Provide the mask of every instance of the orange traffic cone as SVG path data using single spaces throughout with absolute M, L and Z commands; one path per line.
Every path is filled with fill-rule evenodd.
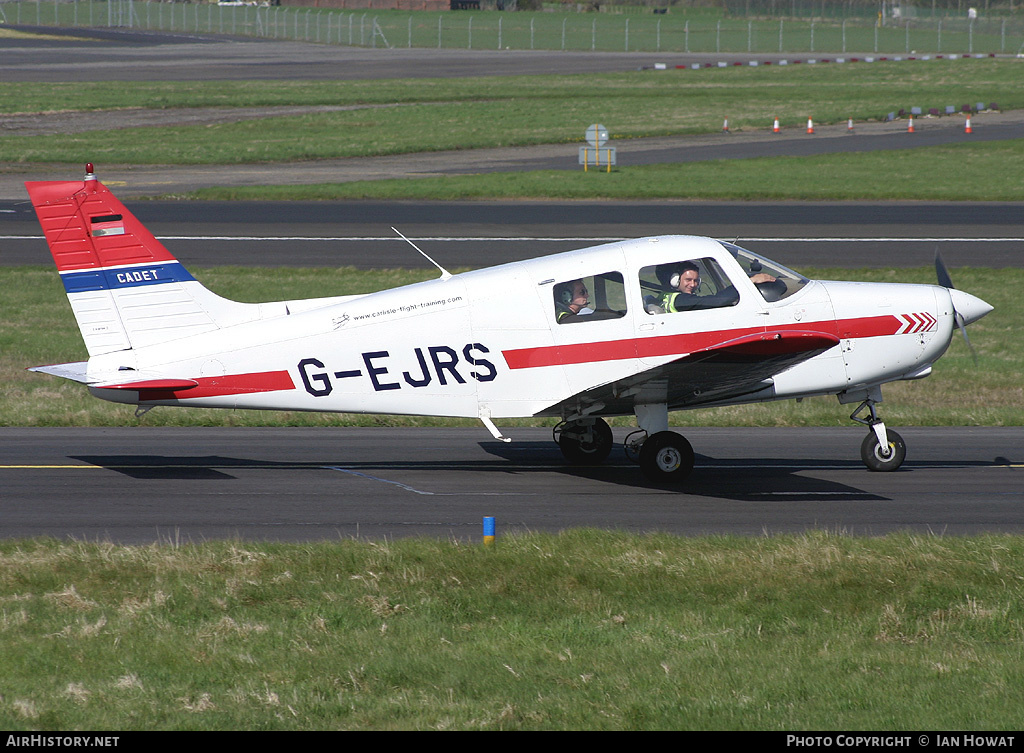
M 913 116 L 910 116 L 908 124 L 907 133 L 914 133 L 914 131 Z
M 814 133 L 814 129 L 813 122 L 811 118 L 808 118 L 807 127 L 807 132 L 808 134 L 812 134 Z
M 966 134 L 970 134 L 974 131 L 972 131 L 971 122 L 970 116 L 967 116 L 965 126 L 965 132 Z
M 773 132 L 775 133 L 779 133 L 780 131 L 780 126 L 779 119 L 776 117 L 774 120 L 773 128 Z

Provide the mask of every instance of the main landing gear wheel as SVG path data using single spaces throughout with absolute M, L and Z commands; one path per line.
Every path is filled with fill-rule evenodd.
M 558 435 L 557 441 L 562 454 L 570 463 L 582 465 L 597 465 L 601 463 L 608 457 L 613 445 L 613 435 L 610 426 L 602 418 L 596 418 L 588 425 L 582 422 L 571 422 L 562 426 Z
M 662 483 L 675 483 L 683 481 L 692 472 L 695 460 L 693 448 L 686 438 L 676 432 L 664 431 L 654 434 L 646 439 L 640 449 L 639 460 L 641 470 L 648 479 Z
M 894 431 L 887 430 L 888 447 L 883 449 L 873 431 L 866 435 L 861 446 L 861 459 L 870 471 L 881 472 L 894 471 L 900 467 L 905 460 L 906 452 L 906 446 L 902 437 Z

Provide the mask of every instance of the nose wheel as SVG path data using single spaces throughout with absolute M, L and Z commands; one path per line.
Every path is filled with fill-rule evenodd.
M 906 455 L 906 445 L 903 439 L 897 432 L 887 429 L 881 419 L 877 416 L 875 399 L 867 399 L 849 416 L 852 420 L 868 426 L 870 430 L 861 445 L 861 458 L 868 470 L 875 472 L 888 472 L 897 470 L 904 462 Z M 867 408 L 870 418 L 862 418 L 858 415 Z
M 886 433 L 887 437 L 885 447 L 880 443 L 874 432 L 867 434 L 861 445 L 861 459 L 870 471 L 879 472 L 893 471 L 899 468 L 905 459 L 906 453 L 906 446 L 902 437 L 896 431 L 888 430 Z

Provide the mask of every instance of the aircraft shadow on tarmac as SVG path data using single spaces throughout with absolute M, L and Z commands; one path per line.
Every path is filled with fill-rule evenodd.
M 527 457 L 543 458 L 551 464 L 547 471 L 640 489 L 662 490 L 686 495 L 742 501 L 782 502 L 797 499 L 807 501 L 836 499 L 881 501 L 889 498 L 828 479 L 798 475 L 801 470 L 811 470 L 821 465 L 820 461 L 798 459 L 760 462 L 755 466 L 749 461 L 725 462 L 697 453 L 694 471 L 680 486 L 659 485 L 645 478 L 637 465 L 626 459 L 621 450 L 614 451 L 606 464 L 597 466 L 566 466 L 557 451 L 552 451 L 550 442 L 483 443 L 479 445 L 491 454 L 520 463 Z M 850 462 L 850 469 L 863 469 L 862 464 Z
M 840 470 L 869 473 L 859 460 L 823 461 L 819 458 L 802 458 L 759 460 L 724 460 L 697 453 L 694 471 L 678 488 L 661 486 L 644 478 L 638 466 L 627 460 L 620 449 L 614 451 L 604 466 L 570 466 L 565 464 L 549 442 L 479 442 L 481 448 L 493 455 L 522 464 L 526 461 L 551 464 L 545 471 L 559 473 L 637 488 L 666 490 L 688 495 L 742 501 L 759 501 L 784 502 L 798 499 L 808 501 L 834 499 L 887 501 L 888 497 L 825 478 L 800 475 L 804 473 Z M 894 473 L 899 475 L 931 469 L 972 468 L 1011 465 L 1012 461 L 1001 455 L 990 461 L 976 461 L 957 459 L 912 462 Z
M 499 442 L 479 442 L 479 447 L 498 460 L 454 460 L 357 461 L 335 458 L 320 461 L 286 462 L 220 456 L 110 455 L 75 455 L 70 458 L 141 480 L 195 480 L 228 481 L 238 478 L 232 471 L 255 470 L 322 471 L 328 469 L 339 469 L 380 475 L 395 471 L 474 473 L 485 471 L 518 474 L 555 473 L 605 484 L 614 484 L 635 489 L 661 490 L 687 495 L 741 501 L 785 502 L 795 500 L 885 500 L 889 498 L 829 479 L 805 474 L 824 469 L 821 459 L 749 460 L 722 460 L 698 454 L 694 473 L 679 487 L 660 486 L 645 479 L 638 468 L 623 457 L 620 450 L 601 466 L 569 466 L 548 442 L 519 441 L 507 444 Z M 918 461 L 895 473 L 900 474 L 940 467 L 981 467 L 1010 464 L 1006 458 L 999 457 L 991 461 Z M 858 461 L 829 461 L 828 470 L 849 470 L 868 473 Z
M 129 455 L 74 455 L 72 459 L 111 470 L 128 477 L 141 480 L 194 480 L 229 481 L 238 478 L 233 471 L 254 470 L 321 471 L 332 468 L 381 475 L 396 471 L 467 473 L 490 472 L 524 474 L 555 473 L 601 484 L 613 484 L 634 489 L 645 489 L 740 501 L 782 502 L 793 499 L 808 500 L 844 499 L 885 500 L 882 496 L 826 479 L 797 475 L 805 464 L 798 460 L 774 467 L 768 463 L 754 467 L 745 462 L 742 468 L 724 466 L 713 458 L 698 456 L 697 469 L 681 487 L 659 486 L 644 478 L 639 469 L 622 458 L 600 466 L 567 466 L 557 450 L 552 451 L 549 443 L 521 442 L 509 444 L 497 443 L 479 443 L 483 449 L 505 463 L 490 460 L 454 461 L 349 461 L 339 458 L 324 461 L 280 462 L 211 455 L 201 456 Z M 814 461 L 806 461 L 807 469 L 814 469 Z
M 136 479 L 193 480 L 231 480 L 238 478 L 223 469 L 233 468 L 278 468 L 295 467 L 288 464 L 213 456 L 195 457 L 191 456 L 126 455 L 75 455 L 70 458 L 108 469 Z M 312 464 L 310 468 L 321 467 Z

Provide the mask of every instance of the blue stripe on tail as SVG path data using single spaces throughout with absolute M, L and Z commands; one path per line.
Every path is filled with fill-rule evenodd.
M 118 268 L 94 269 L 62 273 L 61 277 L 67 294 L 154 285 L 176 282 L 194 281 L 193 276 L 178 261 Z

